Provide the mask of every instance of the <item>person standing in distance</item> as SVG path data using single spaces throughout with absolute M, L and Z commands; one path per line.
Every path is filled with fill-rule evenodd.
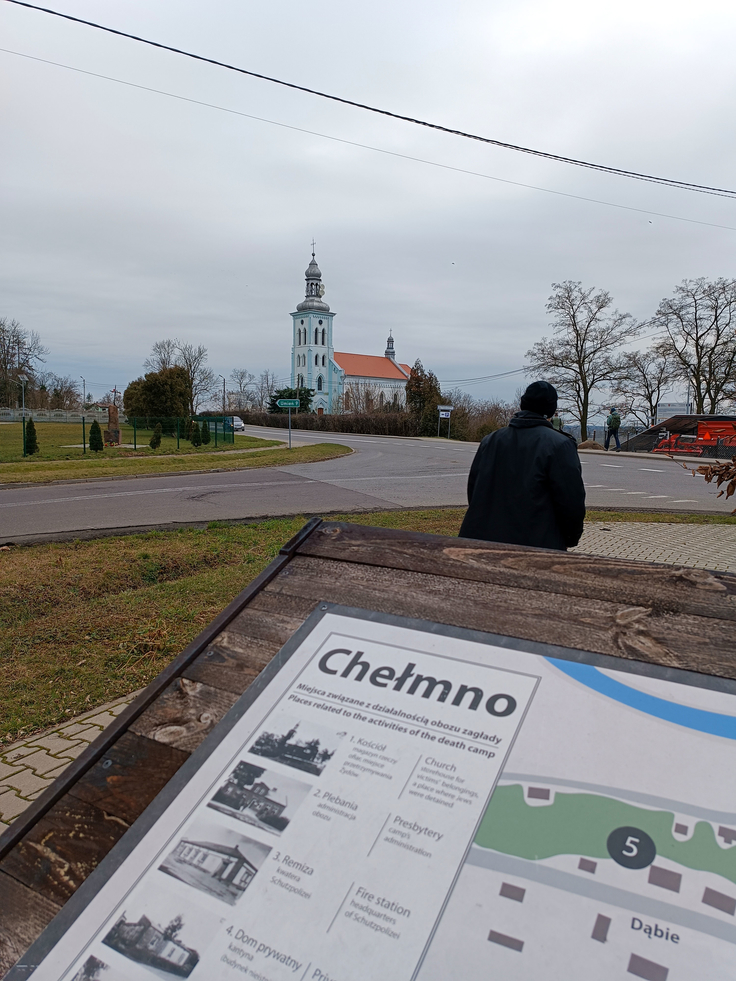
M 611 407 L 610 413 L 606 420 L 607 431 L 606 432 L 604 449 L 608 451 L 612 434 L 614 436 L 616 445 L 616 452 L 620 451 L 619 429 L 621 423 L 621 419 L 620 415 L 615 407 Z
M 458 537 L 563 550 L 577 545 L 582 534 L 585 511 L 585 492 L 577 447 L 573 436 L 555 429 L 550 421 L 557 407 L 557 391 L 549 382 L 537 381 L 528 386 L 520 402 L 521 411 L 517 412 L 507 427 L 489 434 L 481 442 L 470 470 L 468 481 L 468 507 Z

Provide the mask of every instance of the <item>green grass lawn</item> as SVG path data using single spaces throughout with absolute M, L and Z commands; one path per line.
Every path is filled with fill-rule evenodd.
M 256 576 L 304 522 L 302 515 L 297 517 L 246 524 L 213 523 L 207 528 L 122 536 L 86 541 L 0 548 L 0 742 L 7 742 L 56 724 L 147 684 Z M 463 508 L 400 510 L 343 516 L 344 521 L 456 536 L 464 513 Z M 591 512 L 589 520 L 673 520 L 673 516 L 638 515 L 624 512 Z M 680 519 L 689 523 L 732 522 L 736 519 L 683 514 Z
M 263 440 L 251 437 L 238 437 L 235 449 L 228 446 L 225 451 L 214 450 L 209 447 L 183 449 L 182 454 L 148 450 L 138 453 L 106 449 L 102 453 L 82 455 L 79 449 L 75 458 L 63 459 L 34 458 L 17 462 L 0 463 L 0 484 L 23 483 L 46 483 L 57 480 L 134 475 L 148 475 L 216 469 L 233 470 L 314 462 L 337 457 L 352 452 L 349 448 L 338 444 L 322 443 L 288 449 L 283 442 L 276 440 Z
M 86 455 L 83 449 L 83 429 L 81 423 L 65 423 L 39 422 L 35 423 L 40 451 L 24 461 L 22 427 L 20 422 L 0 423 L 0 463 L 87 459 L 96 456 L 88 448 L 90 421 L 85 424 Z M 229 436 L 229 442 L 222 443 L 222 433 L 218 431 L 218 447 L 214 446 L 214 430 L 209 444 L 196 448 L 182 436 L 178 441 L 176 436 L 163 435 L 160 448 L 154 451 L 148 445 L 154 431 L 139 429 L 125 423 L 120 426 L 123 447 L 106 447 L 99 456 L 114 457 L 157 457 L 175 454 L 198 454 L 204 452 L 227 451 L 235 449 L 244 449 L 257 445 L 274 445 L 278 440 L 267 441 L 241 435 Z M 106 427 L 101 425 L 103 432 Z

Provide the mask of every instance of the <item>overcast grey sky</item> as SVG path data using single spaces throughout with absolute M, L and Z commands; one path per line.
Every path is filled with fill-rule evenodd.
M 544 307 L 552 282 L 571 279 L 611 291 L 618 307 L 644 320 L 683 277 L 735 275 L 736 201 L 612 177 L 437 133 L 295 92 L 0 1 L 0 44 L 4 48 L 323 134 L 308 134 L 0 52 L 2 133 L 0 312 L 39 332 L 50 350 L 49 369 L 85 378 L 96 396 L 137 376 L 153 341 L 170 335 L 208 346 L 212 370 L 227 375 L 236 366 L 288 375 L 292 309 L 301 298 L 313 235 L 334 320 L 337 350 L 382 354 L 391 327 L 400 361 L 421 360 L 447 382 L 519 368 L 526 350 L 548 330 Z M 304 85 L 501 140 L 632 170 L 722 187 L 735 186 L 736 6 L 729 0 L 620 0 L 602 5 L 578 0 L 410 0 L 372 3 L 208 0 L 47 0 L 55 9 Z M 461 386 L 478 396 L 510 397 L 523 378 Z M 473 176 L 342 143 L 327 136 L 487 175 Z M 689 221 L 582 201 L 549 191 L 586 197 Z

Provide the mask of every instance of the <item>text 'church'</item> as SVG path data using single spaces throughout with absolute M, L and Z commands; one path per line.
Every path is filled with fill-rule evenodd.
M 323 298 L 325 288 L 321 280 L 321 273 L 313 252 L 311 261 L 306 271 L 306 288 L 305 299 L 297 305 L 296 312 L 292 313 L 293 325 L 291 388 L 307 388 L 315 391 L 311 408 L 319 414 L 341 411 L 360 411 L 369 403 L 377 407 L 389 404 L 399 407 L 404 405 L 406 384 L 410 373 L 410 366 L 396 362 L 393 337 L 389 336 L 384 356 L 378 356 L 335 352 L 333 344 L 333 319 L 335 315 Z

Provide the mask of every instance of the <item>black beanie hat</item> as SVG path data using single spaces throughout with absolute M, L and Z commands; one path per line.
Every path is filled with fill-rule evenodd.
M 549 383 L 545 381 L 535 381 L 528 386 L 520 401 L 521 410 L 533 411 L 546 417 L 552 416 L 557 407 L 558 397 L 557 390 Z

